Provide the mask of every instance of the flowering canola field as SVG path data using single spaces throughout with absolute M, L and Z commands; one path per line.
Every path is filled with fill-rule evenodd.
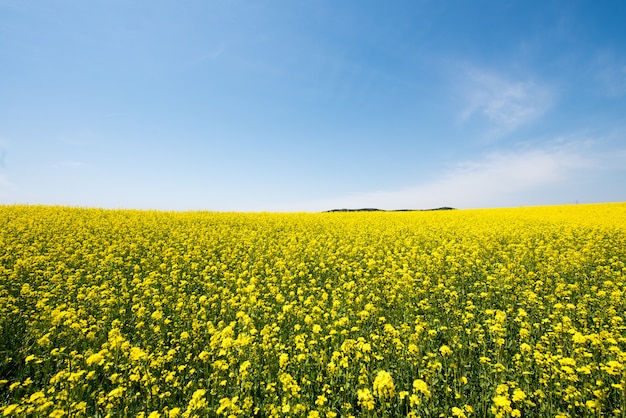
M 0 206 L 0 415 L 44 417 L 426 417 L 532 417 L 626 416 L 626 203 L 505 209 L 383 213 L 264 214 L 108 210 L 34 206 Z

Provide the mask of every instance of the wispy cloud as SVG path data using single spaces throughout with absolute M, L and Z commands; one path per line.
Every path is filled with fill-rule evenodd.
M 583 147 L 573 144 L 563 144 L 543 149 L 531 149 L 515 152 L 501 152 L 488 154 L 481 159 L 473 161 L 466 161 L 458 164 L 432 181 L 408 188 L 397 190 L 358 193 L 339 198 L 316 202 L 314 210 L 321 210 L 337 208 L 353 208 L 374 207 L 384 209 L 421 209 L 451 206 L 459 208 L 482 207 L 498 207 L 539 204 L 536 200 L 538 194 L 545 195 L 546 191 L 556 190 L 563 185 L 571 185 L 582 171 L 595 169 L 598 162 L 591 158 L 585 157 Z M 572 201 L 578 197 L 571 197 Z
M 470 68 L 462 72 L 461 90 L 465 104 L 460 120 L 464 123 L 474 119 L 486 124 L 486 136 L 490 139 L 495 139 L 510 133 L 540 117 L 548 111 L 552 105 L 553 99 L 553 94 L 550 88 L 530 80 L 524 80 L 510 79 L 496 73 Z

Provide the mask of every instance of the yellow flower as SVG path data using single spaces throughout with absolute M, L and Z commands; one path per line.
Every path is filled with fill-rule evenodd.
M 29 402 L 32 403 L 39 403 L 41 399 L 42 400 L 45 399 L 45 395 L 40 391 L 32 394 L 29 398 Z
M 146 354 L 144 351 L 137 347 L 131 347 L 129 356 L 131 361 L 135 362 L 140 361 L 148 356 Z
M 447 356 L 451 354 L 452 352 L 451 348 L 450 347 L 446 345 L 442 345 L 439 350 L 442 356 Z
M 508 393 L 509 388 L 508 385 L 504 384 L 499 384 L 496 388 L 496 393 L 499 394 L 499 395 Z
M 513 402 L 518 402 L 523 401 L 526 399 L 526 395 L 522 389 L 516 388 L 513 393 L 512 398 Z
M 452 415 L 456 417 L 462 418 L 466 418 L 466 414 L 465 413 L 462 409 L 457 407 L 453 407 L 451 410 Z
M 176 418 L 180 415 L 181 411 L 180 408 L 176 407 L 169 410 L 168 415 L 169 418 Z
M 369 410 L 373 410 L 375 405 L 374 400 L 374 398 L 368 388 L 362 388 L 364 389 L 359 389 L 357 392 L 358 400 L 358 404 L 363 407 L 364 407 Z
M 100 365 L 104 362 L 104 358 L 102 354 L 100 353 L 97 353 L 90 355 L 86 360 L 87 365 L 91 366 L 92 364 L 96 364 Z
M 618 375 L 620 374 L 622 369 L 623 369 L 623 365 L 619 362 L 614 360 L 610 360 L 603 366 L 601 366 L 601 369 L 610 375 Z
M 511 402 L 510 401 L 506 396 L 500 395 L 498 395 L 493 398 L 494 405 L 500 408 L 506 408 L 510 407 Z
M 196 410 L 202 409 L 206 404 L 206 397 L 205 399 L 206 390 L 202 389 L 198 389 L 193 393 L 190 401 L 187 408 L 187 412 L 192 412 Z
M 12 404 L 5 407 L 3 413 L 4 416 L 8 416 L 12 414 L 15 410 L 16 411 L 19 406 L 18 404 Z
M 493 400 L 479 412 L 501 418 L 530 415 L 535 410 L 569 415 L 622 416 L 625 412 L 619 402 L 626 365 L 623 306 L 626 301 L 624 279 L 626 272 L 626 202 L 620 204 L 404 213 L 310 214 L 264 214 L 119 211 L 0 205 L 0 271 L 5 291 L 0 290 L 0 317 L 9 325 L 27 320 L 22 350 L 6 350 L 6 366 L 16 369 L 0 381 L 0 416 L 127 415 L 194 418 L 215 415 L 230 417 L 306 417 L 366 415 L 423 415 L 473 416 L 471 405 Z M 473 387 L 487 378 L 492 390 L 484 393 Z M 146 410 L 145 397 L 153 399 Z
M 413 383 L 413 387 L 414 393 L 418 394 L 420 393 L 426 396 L 426 397 L 430 397 L 431 393 L 428 386 L 424 381 L 420 379 L 416 379 Z
M 522 343 L 521 345 L 520 343 L 520 352 L 526 354 L 530 353 L 532 350 L 531 346 L 530 345 L 526 343 Z
M 279 367 L 282 368 L 289 362 L 289 355 L 285 353 L 281 353 L 279 357 Z
M 389 373 L 381 369 L 377 374 L 374 380 L 373 385 L 374 394 L 381 399 L 392 398 L 395 393 L 395 387 L 393 379 Z
M 116 387 L 116 388 L 110 391 L 108 395 L 109 398 L 117 398 L 121 397 L 124 392 L 124 388 L 122 387 Z

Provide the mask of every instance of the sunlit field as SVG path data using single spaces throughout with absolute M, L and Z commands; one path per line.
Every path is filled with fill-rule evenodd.
M 626 203 L 506 209 L 381 213 L 261 214 L 104 210 L 33 206 L 0 206 L 0 415 L 46 417 L 406 417 L 551 417 L 626 416 Z

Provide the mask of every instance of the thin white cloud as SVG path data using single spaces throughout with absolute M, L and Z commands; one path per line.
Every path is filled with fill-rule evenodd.
M 379 191 L 353 194 L 348 196 L 317 202 L 313 205 L 312 210 L 323 210 L 339 208 L 362 208 L 373 207 L 383 209 L 424 209 L 448 206 L 460 208 L 483 207 L 501 207 L 522 205 L 543 204 L 536 201 L 538 195 L 545 196 L 546 191 L 555 190 L 564 185 L 570 186 L 575 181 L 581 171 L 596 168 L 596 161 L 586 157 L 576 144 L 544 149 L 536 149 L 513 152 L 492 153 L 477 161 L 467 161 L 459 164 L 433 181 L 401 190 Z
M 461 90 L 465 101 L 465 106 L 461 114 L 461 121 L 466 122 L 477 120 L 486 124 L 486 136 L 491 139 L 503 136 L 539 118 L 549 110 L 553 101 L 553 94 L 550 88 L 529 80 L 520 80 L 510 79 L 494 73 L 472 68 L 464 71 Z

